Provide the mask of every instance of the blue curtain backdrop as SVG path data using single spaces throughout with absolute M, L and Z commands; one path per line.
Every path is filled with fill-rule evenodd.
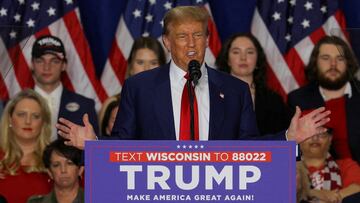
M 79 2 L 82 21 L 86 35 L 89 41 L 94 59 L 97 75 L 100 76 L 113 40 L 114 35 L 121 15 L 125 8 L 127 0 L 80 0 Z M 248 32 L 250 28 L 252 16 L 256 5 L 256 0 L 209 0 L 209 1 L 216 24 L 222 26 L 218 30 L 221 40 L 223 41 L 233 33 L 238 32 Z M 359 37 L 352 36 L 354 44 L 353 45 L 355 52 L 360 52 L 360 43 L 356 43 L 358 38 L 360 42 L 360 1 L 356 0 L 345 0 L 340 2 L 347 20 L 347 27 L 351 28 L 353 35 L 359 35 Z

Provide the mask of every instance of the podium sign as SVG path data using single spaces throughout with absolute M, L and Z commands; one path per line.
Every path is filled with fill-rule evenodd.
M 256 203 L 271 202 L 284 203 L 295 202 L 296 197 L 295 184 L 295 143 L 282 141 L 154 141 L 92 141 L 86 143 L 85 152 L 85 187 L 86 201 L 91 203 L 100 202 L 119 202 L 123 203 L 148 202 L 238 202 L 244 201 Z

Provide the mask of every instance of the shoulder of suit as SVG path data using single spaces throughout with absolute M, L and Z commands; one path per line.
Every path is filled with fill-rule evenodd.
M 28 200 L 27 203 L 40 203 L 45 202 L 47 201 L 43 201 L 47 198 L 47 195 L 35 195 L 31 196 Z
M 68 90 L 64 88 L 64 89 L 62 97 L 67 97 L 68 99 L 74 101 L 72 100 L 83 103 L 86 102 L 94 102 L 94 100 L 85 96 L 72 91 Z
M 313 94 L 317 92 L 319 87 L 318 86 L 318 85 L 314 83 L 309 83 L 311 84 L 308 84 L 304 86 L 294 90 L 288 94 L 290 95 L 288 96 L 295 96 L 300 95 Z

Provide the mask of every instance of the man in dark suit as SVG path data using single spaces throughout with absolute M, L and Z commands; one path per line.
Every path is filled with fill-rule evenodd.
M 340 38 L 333 36 L 326 36 L 317 43 L 311 55 L 309 63 L 306 68 L 309 84 L 290 93 L 288 98 L 288 102 L 291 107 L 299 106 L 303 109 L 311 109 L 326 105 L 332 112 L 331 119 L 333 123 L 334 129 L 333 145 L 336 158 L 342 159 L 350 157 L 354 160 L 360 163 L 360 82 L 353 77 L 358 69 L 358 65 L 354 56 L 349 46 Z
M 97 133 L 98 126 L 97 115 L 95 109 L 95 102 L 91 99 L 85 97 L 68 90 L 61 83 L 61 73 L 66 70 L 67 60 L 64 46 L 62 42 L 59 38 L 50 35 L 46 35 L 38 38 L 35 42 L 32 49 L 32 65 L 31 69 L 35 80 L 35 85 L 34 90 L 44 97 L 48 102 L 51 111 L 53 127 L 51 140 L 54 140 L 58 138 L 55 126 L 59 117 L 66 118 L 77 124 L 82 124 L 82 115 L 86 113 L 89 114 L 91 124 L 93 125 Z
M 164 17 L 164 28 L 163 41 L 165 46 L 170 53 L 172 59 L 170 63 L 162 67 L 141 73 L 128 79 L 123 86 L 118 114 L 116 119 L 111 137 L 117 139 L 141 139 L 182 140 L 182 123 L 183 109 L 182 95 L 185 90 L 186 79 L 184 77 L 188 72 L 188 65 L 190 61 L 197 60 L 201 65 L 200 69 L 202 74 L 195 89 L 196 104 L 198 111 L 197 121 L 199 133 L 197 139 L 202 140 L 253 139 L 258 133 L 250 95 L 249 88 L 244 82 L 206 66 L 204 62 L 205 52 L 208 41 L 208 35 L 207 24 L 209 16 L 204 8 L 193 6 L 172 8 Z M 327 122 L 328 111 L 322 113 L 323 109 L 318 109 L 309 116 L 299 119 L 300 109 L 294 118 L 287 135 L 287 139 L 299 142 L 316 133 L 325 130 L 318 127 Z M 88 118 L 85 114 L 84 119 L 85 128 L 74 124 L 63 118 L 57 126 L 60 131 L 60 135 L 68 139 L 67 144 L 83 148 L 85 140 L 94 140 L 95 136 L 88 122 Z M 286 139 L 285 132 L 276 135 L 268 136 L 269 139 Z

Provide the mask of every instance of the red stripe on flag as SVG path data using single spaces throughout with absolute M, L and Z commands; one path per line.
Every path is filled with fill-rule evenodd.
M 116 40 L 114 40 L 110 51 L 109 61 L 114 72 L 119 81 L 120 81 L 121 85 L 123 85 L 125 80 L 125 76 L 127 68 L 127 61 L 124 57 L 121 51 L 117 45 Z
M 281 95 L 284 101 L 288 100 L 287 99 L 287 94 L 284 90 L 279 80 L 274 73 L 272 69 L 268 64 L 267 66 L 266 74 L 267 78 L 267 83 L 270 88 L 275 91 Z
M 103 87 L 99 81 L 96 76 L 91 54 L 89 47 L 83 32 L 82 27 L 77 17 L 75 10 L 64 15 L 63 20 L 68 30 L 69 34 L 71 37 L 77 52 L 83 65 L 85 71 L 101 102 L 102 101 L 103 103 L 107 97 L 107 95 Z
M 22 50 L 18 43 L 17 45 L 8 49 L 8 53 L 13 65 L 12 67 L 4 67 L 7 68 L 13 68 L 15 73 L 15 75 L 19 84 L 22 89 L 27 88 L 33 88 L 34 86 L 34 82 L 32 76 L 32 74 L 28 66 L 25 58 L 22 52 Z
M 319 40 L 325 36 L 326 36 L 326 34 L 322 27 L 319 27 L 319 28 L 310 34 L 309 37 L 314 44 L 316 44 Z
M 216 27 L 215 23 L 211 20 L 209 20 L 208 23 L 208 28 L 210 33 L 209 34 L 209 47 L 211 50 L 215 58 L 216 58 L 218 54 L 220 51 L 221 47 L 221 43 Z
M 62 83 L 67 89 L 72 91 L 75 92 L 75 89 L 66 71 L 64 71 L 63 73 L 62 71 L 61 77 Z
M 4 77 L 0 77 L 0 98 L 4 101 L 5 101 L 9 99 L 9 93 L 7 87 L 3 78 Z
M 344 32 L 344 31 L 346 28 L 346 22 L 345 17 L 342 11 L 340 10 L 339 10 L 335 13 L 334 17 L 335 15 L 335 18 L 339 24 L 343 32 Z
M 306 84 L 306 79 L 304 71 L 304 65 L 301 58 L 300 57 L 295 49 L 296 48 L 291 48 L 284 56 L 284 60 L 285 60 L 293 76 L 299 85 L 300 86 Z
M 36 33 L 35 32 L 35 37 L 38 38 L 44 35 L 51 35 L 50 30 L 49 31 L 48 27 L 46 27 L 44 28 Z

